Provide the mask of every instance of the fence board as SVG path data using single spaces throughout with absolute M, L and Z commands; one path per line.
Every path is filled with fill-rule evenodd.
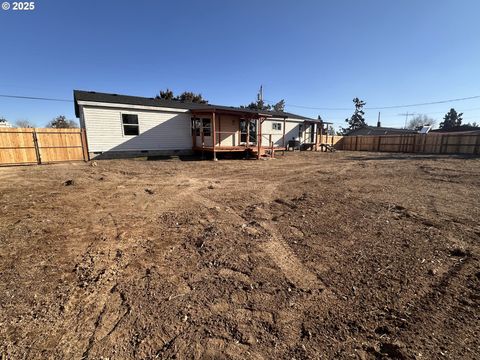
M 480 132 L 472 134 L 445 133 L 437 134 L 418 134 L 396 135 L 377 135 L 350 136 L 344 137 L 341 141 L 341 146 L 336 147 L 340 149 L 354 151 L 367 151 L 421 153 L 444 154 L 478 154 L 480 151 Z
M 88 160 L 88 153 L 83 129 L 33 129 L 11 128 L 4 128 L 0 130 L 0 165 L 47 163 L 65 161 L 73 161 Z
M 0 128 L 0 164 L 4 164 L 35 163 L 37 162 L 36 152 L 32 134 L 33 134 L 33 129 L 12 128 Z

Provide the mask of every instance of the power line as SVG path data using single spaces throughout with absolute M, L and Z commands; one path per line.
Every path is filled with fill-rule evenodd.
M 465 115 L 467 117 L 476 116 L 471 114 L 473 113 L 471 112 L 477 112 L 480 108 L 468 108 L 464 109 L 462 108 L 458 108 L 459 112 L 463 113 L 465 119 Z M 437 112 L 414 112 L 408 114 L 411 115 L 426 115 L 428 116 L 433 115 L 444 114 L 444 115 L 448 112 L 444 111 L 439 111 Z M 391 118 L 400 116 L 404 116 L 407 114 L 403 113 L 399 113 L 395 114 L 390 113 L 386 113 L 385 117 Z M 327 117 L 331 120 L 334 119 L 341 120 L 344 118 L 336 117 Z M 475 117 L 480 117 L 480 115 L 479 115 Z M 384 114 L 383 111 L 382 114 Z
M 392 109 L 401 108 L 422 106 L 440 104 L 467 100 L 476 99 L 480 98 L 480 94 L 475 96 L 467 97 L 444 100 L 438 101 L 410 104 L 399 105 L 385 106 L 369 107 L 365 107 L 365 110 L 377 110 Z M 300 108 L 316 110 L 342 111 L 349 111 L 353 108 L 340 108 L 318 107 L 313 107 L 309 106 L 292 104 L 286 103 L 285 106 Z M 273 104 L 274 102 L 268 100 L 264 100 L 267 102 Z
M 54 98 L 36 97 L 27 96 L 13 95 L 0 94 L 0 97 L 9 98 L 23 99 L 34 100 L 50 101 L 65 102 L 73 102 L 73 100 L 63 99 Z
M 438 101 L 414 104 L 402 105 L 391 106 L 377 107 L 366 108 L 366 109 L 375 110 L 388 109 L 399 108 L 412 107 L 430 105 L 447 103 L 474 99 L 480 98 L 480 94 L 476 96 L 472 96 L 470 97 L 451 99 Z
M 475 96 L 460 98 L 444 100 L 432 102 L 419 103 L 415 104 L 397 105 L 392 106 L 372 107 L 365 107 L 365 110 L 378 110 L 391 109 L 420 106 L 440 104 L 467 100 L 476 99 L 480 98 L 480 95 Z M 36 97 L 28 96 L 14 95 L 0 94 L 0 97 L 9 98 L 21 99 L 34 100 L 46 101 L 69 102 L 73 102 L 73 100 L 56 98 Z M 353 108 L 341 108 L 319 107 L 315 107 L 300 105 L 291 104 L 287 103 L 286 106 L 300 108 L 316 110 L 337 111 L 351 111 Z M 276 102 L 268 100 L 263 100 L 268 103 L 273 104 Z M 471 109 L 466 109 L 462 111 L 476 110 L 480 108 L 475 108 Z M 430 114 L 434 114 L 432 111 Z M 442 113 L 441 111 L 436 113 Z

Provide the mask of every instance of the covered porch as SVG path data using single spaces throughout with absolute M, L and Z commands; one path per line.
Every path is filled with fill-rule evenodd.
M 217 158 L 217 153 L 223 153 L 227 152 L 238 153 L 243 152 L 258 159 L 264 156 L 274 157 L 276 151 L 285 151 L 286 147 L 285 138 L 285 125 L 286 117 L 283 118 L 283 137 L 279 145 L 273 141 L 272 134 L 262 133 L 262 123 L 272 115 L 249 109 L 235 109 L 221 108 L 191 110 L 193 116 L 191 120 L 192 138 L 192 147 L 194 151 L 212 153 L 215 161 Z
M 328 137 L 332 129 L 332 123 L 321 120 L 316 120 L 313 119 L 309 120 L 305 120 L 302 125 L 299 133 L 300 135 L 299 144 L 300 150 L 306 150 L 317 151 L 326 149 L 326 144 L 328 144 Z

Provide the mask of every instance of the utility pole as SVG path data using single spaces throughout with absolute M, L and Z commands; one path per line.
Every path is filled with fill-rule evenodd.
M 257 99 L 258 101 L 263 103 L 263 85 L 261 85 L 260 88 L 259 92 L 257 96 Z
M 404 116 L 405 116 L 405 123 L 404 128 L 406 129 L 407 127 L 408 117 L 411 116 L 415 115 L 415 113 L 409 113 L 408 110 L 406 113 L 402 113 L 397 115 Z
M 379 112 L 378 114 L 377 127 L 381 127 L 381 120 L 380 122 L 381 113 Z

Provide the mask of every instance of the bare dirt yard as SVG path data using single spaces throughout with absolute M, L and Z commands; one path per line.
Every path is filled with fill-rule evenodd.
M 41 166 L 0 168 L 0 353 L 4 359 L 321 359 L 340 358 L 363 359 L 480 359 L 480 159 L 440 156 L 412 156 L 397 154 L 338 152 L 334 154 L 303 152 L 268 161 L 154 161 L 122 160 L 98 161 L 97 167 L 82 163 Z

